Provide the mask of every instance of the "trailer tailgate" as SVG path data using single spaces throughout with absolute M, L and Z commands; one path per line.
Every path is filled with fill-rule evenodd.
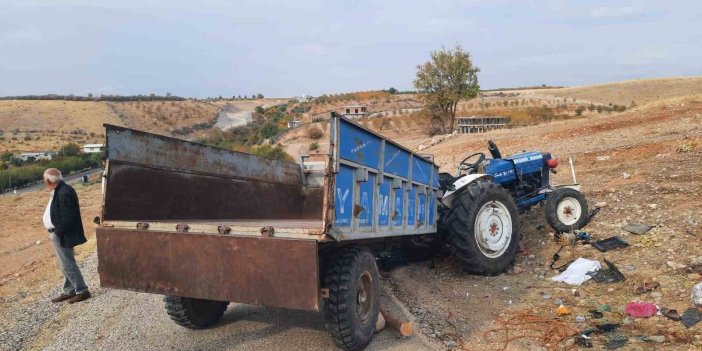
M 101 285 L 105 287 L 151 293 L 307 310 L 319 310 L 320 291 L 319 287 L 317 241 L 310 240 L 244 236 L 133 230 L 100 227 L 96 231 L 99 264 L 98 269 Z

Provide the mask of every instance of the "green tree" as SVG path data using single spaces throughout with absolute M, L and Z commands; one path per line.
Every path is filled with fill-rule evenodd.
M 59 156 L 74 156 L 79 154 L 80 152 L 80 147 L 78 144 L 74 143 L 69 143 L 64 145 L 60 148 L 58 152 Z
M 264 98 L 264 94 L 263 96 L 260 92 L 259 94 L 257 94 L 256 98 L 258 99 L 262 99 Z
M 271 138 L 277 135 L 279 131 L 278 125 L 274 123 L 270 122 L 266 122 L 261 128 L 260 131 L 261 135 L 264 139 Z
M 430 118 L 434 121 L 438 119 L 441 123 L 441 129 L 443 133 L 451 133 L 455 122 L 457 105 L 460 100 L 474 98 L 479 92 L 477 73 L 481 70 L 474 66 L 470 53 L 465 50 L 458 44 L 454 49 L 443 49 L 431 52 L 431 59 L 422 65 L 418 65 L 414 85 L 420 96 L 428 106 L 434 106 L 431 110 L 439 114 Z
M 265 112 L 264 108 L 261 106 L 256 106 L 255 111 L 256 113 L 260 114 L 264 114 Z
M 391 94 L 397 94 L 398 92 L 398 90 L 393 87 L 390 88 L 386 91 Z

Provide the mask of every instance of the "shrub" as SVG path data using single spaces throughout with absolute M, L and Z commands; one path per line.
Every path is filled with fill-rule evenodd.
M 307 130 L 307 135 L 310 139 L 317 140 L 322 138 L 324 134 L 324 133 L 320 128 L 316 127 L 312 127 Z
M 577 116 L 582 116 L 583 111 L 584 113 L 585 107 L 581 106 L 580 106 L 576 108 L 575 112 Z
M 68 143 L 63 146 L 59 149 L 58 154 L 61 156 L 73 156 L 78 155 L 80 151 L 80 146 L 75 143 Z
M 273 159 L 283 160 L 288 161 L 292 161 L 293 159 L 281 146 L 277 145 L 263 145 L 259 146 L 256 146 L 251 149 L 251 153 L 255 155 Z
M 311 151 L 315 151 L 319 149 L 319 144 L 317 142 L 313 142 L 315 143 L 310 144 L 309 149 Z

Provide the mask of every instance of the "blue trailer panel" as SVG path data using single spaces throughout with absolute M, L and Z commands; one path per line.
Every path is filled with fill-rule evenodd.
M 344 159 L 355 162 L 362 165 L 377 169 L 379 168 L 381 139 L 375 135 L 351 123 L 342 123 L 340 126 L 340 135 L 344 136 L 340 138 L 339 147 L 339 156 Z
M 328 184 L 334 184 L 333 211 L 333 220 L 326 223 L 334 223 L 326 233 L 339 241 L 432 233 L 436 233 L 436 201 L 435 196 L 438 192 L 438 167 L 431 161 L 351 121 L 339 116 L 334 116 L 330 125 L 331 130 L 332 172 L 333 180 Z
M 409 178 L 409 157 L 410 153 L 395 146 L 392 144 L 388 143 L 385 145 L 384 158 L 384 172 L 390 174 L 396 175 L 405 178 Z
M 378 225 L 386 227 L 390 224 L 390 202 L 391 182 L 391 178 L 385 177 L 383 181 L 379 186 L 378 203 Z
M 431 184 L 431 179 L 432 173 L 431 164 L 419 156 L 413 157 L 413 162 L 412 175 L 413 181 L 428 185 Z
M 354 168 L 345 165 L 341 165 L 339 171 L 336 175 L 335 204 L 335 216 L 334 225 L 342 227 L 347 227 L 351 226 L 351 222 L 353 209 L 354 175 Z

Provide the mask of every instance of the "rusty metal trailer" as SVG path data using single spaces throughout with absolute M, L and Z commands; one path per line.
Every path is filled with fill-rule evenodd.
M 349 350 L 362 349 L 371 339 L 378 314 L 379 296 L 379 278 L 374 256 L 368 246 L 394 238 L 435 234 L 437 229 L 438 168 L 430 157 L 419 155 L 343 117 L 333 114 L 329 124 L 329 153 L 305 156 L 297 163 L 270 159 L 106 124 L 107 162 L 102 214 L 96 231 L 100 282 L 104 287 L 165 295 L 167 312 L 175 322 L 190 328 L 205 328 L 218 320 L 230 302 L 262 305 L 324 312 L 328 327 L 338 345 Z

